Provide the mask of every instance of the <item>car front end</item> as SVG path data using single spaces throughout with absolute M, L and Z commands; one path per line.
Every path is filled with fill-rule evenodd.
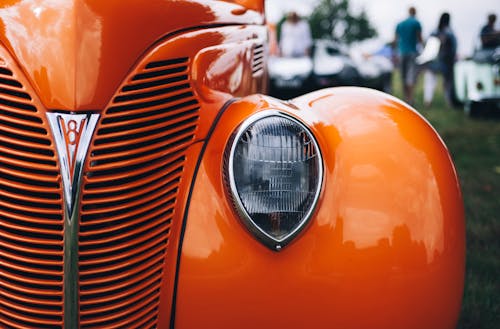
M 263 1 L 134 0 L 105 2 L 94 0 L 56 1 L 8 1 L 0 5 L 0 177 L 1 282 L 0 326 L 7 328 L 382 328 L 455 328 L 460 310 L 464 279 L 465 240 L 463 204 L 458 179 L 448 150 L 436 132 L 416 111 L 392 96 L 373 90 L 351 87 L 323 89 L 286 102 L 262 94 L 267 88 L 267 39 Z

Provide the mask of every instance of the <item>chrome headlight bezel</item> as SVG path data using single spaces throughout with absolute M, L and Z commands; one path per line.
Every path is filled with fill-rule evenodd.
M 224 174 L 226 182 L 231 198 L 233 206 L 245 227 L 262 243 L 274 251 L 279 251 L 293 240 L 307 225 L 310 221 L 318 203 L 323 184 L 323 158 L 317 140 L 309 128 L 301 121 L 289 114 L 276 110 L 267 110 L 255 114 L 247 118 L 234 132 L 226 148 L 226 152 L 224 168 Z M 247 131 L 251 127 L 259 121 L 264 120 L 271 117 L 276 117 L 283 118 L 290 121 L 299 127 L 307 136 L 312 143 L 317 155 L 317 182 L 314 191 L 314 196 L 312 202 L 295 228 L 283 237 L 279 238 L 273 237 L 256 224 L 246 209 L 241 198 L 236 184 L 234 167 L 235 153 L 238 144 L 241 138 Z

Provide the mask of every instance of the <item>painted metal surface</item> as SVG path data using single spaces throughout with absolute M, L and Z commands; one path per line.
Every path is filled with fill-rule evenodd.
M 113 325 L 170 327 L 172 307 L 176 305 L 175 328 L 256 328 L 260 327 L 319 328 L 454 328 L 460 307 L 464 268 L 464 230 L 462 202 L 457 178 L 445 146 L 431 127 L 415 112 L 388 95 L 360 89 L 329 89 L 284 102 L 263 96 L 246 97 L 230 105 L 218 122 L 218 115 L 230 100 L 265 90 L 266 31 L 263 25 L 263 1 L 183 1 L 151 0 L 146 7 L 143 1 L 4 1 L 0 6 L 0 97 L 2 105 L 0 116 L 0 224 L 5 270 L 2 274 L 1 323 L 9 326 L 106 327 Z M 249 116 L 268 109 L 286 112 L 310 128 L 321 148 L 325 167 L 323 190 L 310 224 L 283 252 L 275 253 L 260 244 L 242 225 L 230 204 L 222 173 L 223 152 L 232 133 Z M 59 151 L 46 116 L 55 110 L 68 114 L 100 114 L 82 172 L 78 242 L 78 313 L 64 325 L 65 245 L 64 198 Z M 182 244 L 177 292 L 174 296 L 178 252 Z M 204 143 L 214 124 L 218 124 L 202 153 Z
M 436 133 L 421 116 L 393 97 L 367 89 L 340 88 L 324 90 L 284 103 L 260 96 L 246 98 L 231 105 L 223 115 L 203 157 L 190 204 L 180 266 L 177 300 L 176 328 L 254 328 L 258 327 L 305 328 L 454 328 L 459 314 L 464 278 L 464 217 L 458 180 L 446 148 Z M 249 115 L 267 109 L 284 111 L 306 123 L 316 136 L 324 157 L 325 181 L 319 204 L 308 228 L 293 243 L 280 253 L 272 252 L 255 240 L 241 224 L 228 200 L 228 192 L 222 176 L 223 151 L 232 133 Z
M 138 1 L 119 2 L 44 2 L 22 1 L 2 4 L 0 15 L 5 34 L 0 35 L 0 98 L 3 106 L 0 115 L 0 229 L 7 242 L 1 246 L 8 266 L 1 276 L 8 292 L 1 304 L 2 316 L 0 323 L 16 327 L 44 325 L 61 328 L 153 325 L 162 328 L 169 328 L 181 222 L 192 175 L 203 140 L 223 104 L 235 96 L 263 91 L 266 74 L 255 72 L 257 55 L 261 65 L 265 57 L 261 52 L 267 34 L 263 26 L 241 24 L 262 22 L 262 14 L 251 10 L 231 12 L 242 6 L 218 1 L 154 1 L 150 6 L 140 6 Z M 56 138 L 73 141 L 71 118 L 98 117 L 93 133 L 85 138 L 89 148 L 67 149 Z M 197 54 L 215 47 L 240 53 L 232 67 L 221 66 L 218 57 L 202 57 Z M 87 160 L 76 163 L 82 179 L 71 184 L 61 182 L 72 178 L 73 157 Z M 59 114 L 69 122 L 51 131 L 48 117 L 53 117 Z M 72 206 L 79 209 L 66 218 L 74 225 L 63 222 L 63 213 Z M 101 25 L 101 29 L 83 39 L 89 29 Z M 87 16 L 89 7 L 103 15 Z M 173 9 L 179 16 L 167 21 Z M 199 70 L 204 64 L 211 76 Z
M 16 58 L 23 68 L 45 106 L 49 108 L 73 111 L 103 109 L 109 101 L 109 96 L 113 93 L 141 56 L 162 39 L 179 32 L 214 25 L 264 24 L 261 1 L 230 1 L 226 2 L 210 0 L 202 1 L 189 0 L 183 1 L 148 0 L 146 7 L 143 0 L 117 0 L 105 1 L 95 0 L 49 1 L 37 0 L 35 1 L 5 1 L 0 4 L 0 41 Z M 258 10 L 247 10 L 242 5 L 247 5 Z

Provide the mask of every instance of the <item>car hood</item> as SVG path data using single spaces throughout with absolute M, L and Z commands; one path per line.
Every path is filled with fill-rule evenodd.
M 213 25 L 248 24 L 263 24 L 263 1 L 236 0 L 232 1 L 158 0 L 72 0 L 7 0 L 0 3 L 0 42 L 13 57 L 24 72 L 47 108 L 75 111 L 96 109 L 104 107 L 115 90 L 140 57 L 163 39 L 180 32 Z

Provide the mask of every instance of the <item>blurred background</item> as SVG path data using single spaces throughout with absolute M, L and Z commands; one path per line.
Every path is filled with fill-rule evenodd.
M 412 2 L 403 0 L 266 0 L 267 21 L 271 31 L 269 69 L 271 95 L 286 99 L 323 87 L 353 85 L 379 89 L 407 101 L 433 125 L 447 144 L 460 178 L 466 212 L 467 242 L 466 280 L 462 310 L 458 328 L 465 329 L 500 328 L 500 86 L 500 26 L 497 17 L 500 13 L 500 2 L 495 0 L 456 1 L 452 0 L 421 0 Z M 420 22 L 422 40 L 417 42 L 416 67 L 413 86 L 410 95 L 400 69 L 402 61 L 401 51 L 395 39 L 397 25 L 408 18 L 410 6 L 417 12 L 414 18 Z M 448 59 L 447 70 L 442 66 L 443 58 Z M 449 55 L 443 56 L 444 47 L 449 47 Z M 448 13 L 448 20 L 442 18 L 443 13 Z
M 392 41 L 397 23 L 406 17 L 409 6 L 414 6 L 417 10 L 417 16 L 422 24 L 423 36 L 429 35 L 436 27 L 441 13 L 447 11 L 452 16 L 452 27 L 460 39 L 458 46 L 459 57 L 468 56 L 472 53 L 474 45 L 477 41 L 480 30 L 485 21 L 488 14 L 494 12 L 500 14 L 500 3 L 496 0 L 457 1 L 453 0 L 420 0 L 416 1 L 398 0 L 348 0 L 350 12 L 354 15 L 365 15 L 377 33 L 373 44 Z M 266 13 L 268 21 L 272 23 L 278 23 L 289 11 L 296 11 L 300 16 L 308 17 L 321 2 L 321 0 L 266 0 Z M 343 1 L 334 1 L 338 4 Z

